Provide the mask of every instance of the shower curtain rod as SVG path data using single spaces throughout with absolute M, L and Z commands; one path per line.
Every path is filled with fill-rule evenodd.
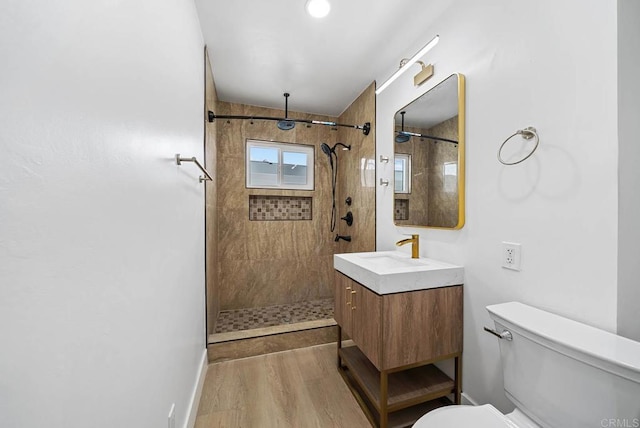
M 423 134 L 406 131 L 398 131 L 397 130 L 398 134 L 407 135 L 414 137 L 418 137 L 430 139 L 438 141 L 448 142 L 451 143 L 458 144 L 458 141 L 440 137 L 436 137 Z
M 327 121 L 320 121 L 304 119 L 282 118 L 271 117 L 255 116 L 224 115 L 216 115 L 213 111 L 209 110 L 208 113 L 208 121 L 213 123 L 215 119 L 230 119 L 253 120 L 285 121 L 288 121 L 300 123 L 312 124 L 329 126 L 344 127 L 362 130 L 364 135 L 369 135 L 371 128 L 371 123 L 367 122 L 363 125 L 350 125 Z

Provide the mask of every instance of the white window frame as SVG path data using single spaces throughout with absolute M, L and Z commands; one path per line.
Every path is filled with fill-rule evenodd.
M 394 187 L 395 193 L 402 194 L 411 194 L 411 154 L 396 153 L 394 160 Z M 395 190 L 395 175 L 397 171 L 401 171 L 403 178 L 403 188 L 399 190 Z M 396 170 L 395 163 L 396 160 L 403 160 L 404 166 L 403 170 Z
M 314 190 L 314 172 L 315 168 L 314 164 L 315 152 L 314 146 L 294 143 L 285 143 L 246 139 L 246 152 L 245 156 L 246 160 L 245 168 L 246 184 L 247 188 L 281 189 L 296 190 Z M 250 156 L 252 147 L 259 147 L 271 149 L 276 149 L 278 152 L 277 177 L 277 184 L 271 185 L 251 183 L 251 161 Z M 283 152 L 306 154 L 307 164 L 306 184 L 302 185 L 290 184 L 283 183 L 283 170 L 284 166 L 283 161 Z

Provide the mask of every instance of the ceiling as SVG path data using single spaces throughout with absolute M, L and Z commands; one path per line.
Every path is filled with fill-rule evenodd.
M 204 37 L 209 53 L 219 99 L 224 101 L 284 109 L 284 92 L 290 92 L 289 110 L 332 116 L 339 116 L 374 79 L 380 84 L 396 70 L 401 59 L 413 55 L 435 35 L 428 31 L 429 25 L 452 0 L 331 0 L 331 12 L 327 17 L 319 19 L 308 16 L 304 8 L 306 0 L 195 0 Z

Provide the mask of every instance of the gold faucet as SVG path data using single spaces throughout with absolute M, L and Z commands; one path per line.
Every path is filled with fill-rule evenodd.
M 411 238 L 404 239 L 397 242 L 396 243 L 397 246 L 401 246 L 410 243 L 412 244 L 412 258 L 416 258 L 415 259 L 419 258 L 419 235 L 417 234 L 413 234 L 412 233 Z

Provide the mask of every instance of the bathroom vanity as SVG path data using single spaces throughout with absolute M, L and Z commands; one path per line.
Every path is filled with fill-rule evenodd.
M 451 403 L 447 396 L 452 395 L 455 403 L 460 404 L 463 315 L 462 310 L 462 293 L 463 271 L 461 267 L 427 259 L 412 259 L 407 255 L 398 251 L 385 252 L 338 254 L 334 256 L 335 278 L 335 318 L 338 325 L 338 369 L 373 425 L 383 428 L 410 425 L 429 410 Z M 451 359 L 455 363 L 453 380 L 432 363 Z M 355 346 L 342 346 L 347 335 Z

